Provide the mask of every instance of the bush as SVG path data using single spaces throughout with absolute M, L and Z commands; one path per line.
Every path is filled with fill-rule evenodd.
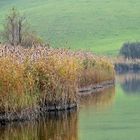
M 140 59 L 140 42 L 131 42 L 133 43 L 128 42 L 126 43 L 124 43 L 120 51 L 120 55 L 124 56 L 125 58 L 132 59 Z

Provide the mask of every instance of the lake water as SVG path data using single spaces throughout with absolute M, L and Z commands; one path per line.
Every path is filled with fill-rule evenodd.
M 56 115 L 46 117 L 45 119 L 37 122 L 29 122 L 17 124 L 16 123 L 0 128 L 0 140 L 140 140 L 140 74 L 128 73 L 130 74 L 124 74 L 116 76 L 116 87 L 108 89 L 98 93 L 85 97 L 81 98 L 81 104 L 78 112 L 74 111 L 70 113 L 63 113 Z

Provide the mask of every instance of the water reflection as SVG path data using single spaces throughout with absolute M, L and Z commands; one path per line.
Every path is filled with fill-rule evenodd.
M 81 97 L 81 105 L 86 107 L 91 106 L 100 107 L 98 108 L 103 108 L 107 107 L 111 104 L 112 104 L 115 94 L 115 87 L 110 87 L 112 88 L 109 88 L 99 92 L 90 94 L 91 95 Z
M 118 76 L 120 81 L 119 81 L 121 84 L 121 86 L 123 90 L 126 94 L 140 94 L 140 73 L 125 73 L 127 74 L 120 75 Z
M 0 139 L 9 140 L 76 140 L 78 139 L 77 116 L 77 112 L 65 113 L 62 112 L 62 113 L 56 116 L 57 115 L 52 115 L 47 117 L 46 119 L 36 122 L 16 124 L 15 123 L 3 128 L 0 128 Z

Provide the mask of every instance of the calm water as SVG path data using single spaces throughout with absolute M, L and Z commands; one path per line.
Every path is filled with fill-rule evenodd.
M 67 114 L 63 113 L 56 116 L 47 117 L 46 119 L 39 121 L 35 123 L 30 123 L 12 124 L 6 127 L 0 128 L 0 140 L 59 140 L 140 140 L 140 74 L 126 74 L 117 76 L 117 82 L 115 88 L 111 88 L 102 92 L 82 98 L 81 99 L 81 106 L 78 112 L 72 112 Z

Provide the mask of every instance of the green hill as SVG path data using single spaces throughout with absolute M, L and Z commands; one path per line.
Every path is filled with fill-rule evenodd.
M 10 7 L 14 6 L 23 12 L 27 16 L 32 27 L 35 30 L 47 41 L 55 47 L 69 47 L 73 49 L 82 49 L 91 50 L 97 53 L 106 54 L 116 54 L 118 50 L 121 46 L 123 42 L 127 41 L 131 41 L 140 40 L 140 14 L 139 10 L 140 6 L 140 0 L 7 0 L 3 1 L 0 1 L 0 23 L 2 23 L 4 16 Z M 0 30 L 2 27 L 0 24 Z

